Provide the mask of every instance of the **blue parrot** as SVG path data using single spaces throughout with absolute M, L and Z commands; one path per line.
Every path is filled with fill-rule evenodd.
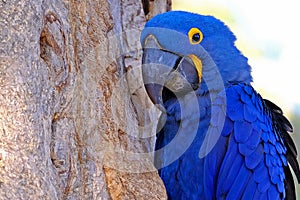
M 289 133 L 293 131 L 292 125 L 284 116 L 282 110 L 272 102 L 261 97 L 252 87 L 251 69 L 246 58 L 235 46 L 236 37 L 223 22 L 211 16 L 207 16 L 181 11 L 171 11 L 156 16 L 147 22 L 141 34 L 141 42 L 143 49 L 142 72 L 145 88 L 150 99 L 162 112 L 157 128 L 154 163 L 165 186 L 169 199 L 256 199 L 296 199 L 295 186 L 291 170 L 292 168 L 299 183 L 300 179 L 300 172 L 297 160 L 297 151 L 294 143 Z

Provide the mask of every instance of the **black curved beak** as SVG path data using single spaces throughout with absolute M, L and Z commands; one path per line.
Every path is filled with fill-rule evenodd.
M 162 49 L 154 36 L 150 35 L 146 39 L 144 43 L 143 51 L 142 66 L 142 71 L 143 79 L 146 91 L 152 102 L 162 109 L 164 101 L 163 94 L 164 88 L 166 88 L 177 96 L 177 95 L 181 95 L 190 91 L 198 89 L 200 80 L 199 79 L 199 74 L 192 59 L 188 57 L 185 57 L 169 51 Z

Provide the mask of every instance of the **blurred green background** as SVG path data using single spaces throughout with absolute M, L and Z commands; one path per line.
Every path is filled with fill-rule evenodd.
M 279 1 L 263 0 L 246 0 L 242 1 L 238 0 L 173 0 L 172 10 L 184 10 L 202 14 L 215 16 L 225 22 L 237 37 L 236 45 L 249 60 L 249 64 L 252 66 L 253 85 L 258 92 L 265 98 L 270 100 L 282 108 L 284 113 L 292 123 L 294 127 L 294 134 L 292 135 L 300 152 L 300 95 L 298 87 L 300 87 L 300 78 L 299 74 L 300 66 L 300 53 L 298 48 L 300 47 L 300 31 L 299 27 L 300 11 L 300 1 L 294 0 Z M 300 187 L 298 184 L 298 197 L 300 197 Z

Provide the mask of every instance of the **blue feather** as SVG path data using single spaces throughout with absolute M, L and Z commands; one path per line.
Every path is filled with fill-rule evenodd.
M 257 184 L 254 179 L 254 175 L 253 177 L 252 175 L 247 185 L 246 186 L 245 190 L 243 194 L 242 199 L 254 199 L 254 196 L 257 189 Z
M 251 155 L 255 150 L 255 149 L 248 148 L 248 146 L 244 143 L 240 143 L 239 146 L 239 151 L 242 155 L 247 156 Z
M 204 167 L 204 171 L 207 173 L 204 173 L 204 177 L 203 177 L 205 182 L 204 187 L 205 195 L 208 199 L 211 198 L 211 195 L 216 193 L 215 188 L 216 187 L 211 187 L 211 185 L 216 185 L 216 180 L 215 178 L 219 171 L 219 167 L 222 160 L 226 151 L 227 142 L 227 138 L 221 136 L 216 145 L 217 146 L 220 148 L 214 148 L 209 154 L 205 160 Z
M 267 190 L 265 189 L 269 188 L 265 186 L 269 185 L 264 183 L 269 182 L 269 176 L 267 167 L 265 166 L 263 160 L 254 170 L 253 177 L 256 183 L 260 184 L 263 183 L 262 186 L 267 188 L 258 187 L 262 193 L 263 192 Z
M 247 142 L 245 143 L 249 149 L 255 149 L 258 145 L 261 139 L 261 130 L 257 130 L 253 128 L 252 131 L 252 132 L 248 140 L 249 141 L 245 141 Z
M 235 138 L 238 143 L 245 143 L 248 139 L 249 138 L 251 133 L 252 133 L 252 126 L 249 122 L 243 121 L 236 121 L 234 124 L 234 133 Z
M 241 197 L 243 194 L 246 187 L 251 176 L 251 173 L 248 168 L 244 165 L 242 165 L 236 178 L 235 179 L 234 183 L 233 183 L 229 192 L 227 196 L 227 199 L 241 199 Z
M 257 118 L 257 112 L 253 112 L 255 111 L 255 107 L 251 104 L 246 104 L 248 105 L 244 105 L 244 116 L 245 120 L 247 120 L 249 122 L 254 122 Z
M 225 157 L 223 161 L 223 163 L 219 173 L 218 185 L 217 190 L 217 196 L 223 196 L 223 194 L 227 194 L 229 189 L 230 188 L 238 173 L 240 168 L 243 163 L 243 159 L 240 155 L 239 157 L 238 149 L 235 142 L 233 138 L 231 137 L 229 144 L 229 148 Z
M 257 151 L 255 151 L 250 155 L 246 157 L 245 158 L 245 162 L 246 166 L 250 169 L 254 169 L 259 163 L 263 158 L 263 147 L 260 145 L 259 145 L 256 150 Z
M 262 128 L 263 131 L 261 135 L 262 139 L 264 141 L 264 143 L 267 143 L 269 141 L 269 136 L 267 132 L 264 131 L 264 129 Z M 261 126 L 262 127 L 262 126 Z
M 225 120 L 222 132 L 221 135 L 226 137 L 227 136 L 231 133 L 232 133 L 233 129 L 233 123 L 229 118 L 225 118 Z
M 289 161 L 300 180 L 300 171 L 296 158 L 297 152 L 294 144 L 287 132 L 293 129 L 277 106 L 264 99 L 249 85 L 252 80 L 250 67 L 247 60 L 235 46 L 235 36 L 224 23 L 214 17 L 201 15 L 180 11 L 173 11 L 156 16 L 147 23 L 141 35 L 142 46 L 150 35 L 156 39 L 162 51 L 174 54 L 178 57 L 186 57 L 193 55 L 201 60 L 203 67 L 201 83 L 198 90 L 194 91 L 199 104 L 192 103 L 185 95 L 189 92 L 172 95 L 163 101 L 165 112 L 159 123 L 164 127 L 157 135 L 155 149 L 160 151 L 155 153 L 156 164 L 159 168 L 159 173 L 165 185 L 169 199 L 284 199 L 286 195 L 294 193 L 292 179 L 287 180 L 284 172 L 289 172 L 287 161 Z M 204 37 L 200 44 L 191 44 L 188 34 L 192 27 L 200 30 Z M 178 137 L 178 131 L 181 135 L 180 141 L 167 151 L 165 147 Z M 185 139 L 192 141 L 184 152 L 180 152 L 182 145 L 186 143 Z M 199 155 L 200 149 L 206 150 L 205 157 Z M 167 162 L 174 156 L 179 157 L 171 163 Z M 195 108 L 200 108 L 197 113 Z M 285 187 L 287 182 L 289 187 Z
M 277 189 L 276 186 L 271 186 L 268 191 L 268 199 L 271 199 L 269 200 L 274 199 L 280 199 L 279 196 L 280 198 L 280 194 Z
M 240 153 L 244 155 L 244 156 L 248 156 L 254 152 L 260 141 L 261 135 L 261 131 L 258 131 L 254 129 L 252 129 L 252 132 L 250 136 L 246 142 L 244 143 L 240 143 L 239 145 L 239 149 Z

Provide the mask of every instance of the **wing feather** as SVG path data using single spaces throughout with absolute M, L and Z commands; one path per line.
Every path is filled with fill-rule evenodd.
M 226 95 L 222 94 L 217 98 L 216 102 L 226 102 L 225 106 L 220 103 L 213 104 L 212 109 L 212 118 L 215 119 L 213 126 L 223 126 L 218 128 L 223 129 L 221 137 L 227 138 L 228 141 L 217 179 L 216 198 L 219 199 L 272 199 L 285 198 L 287 193 L 287 198 L 294 197 L 295 193 L 293 178 L 286 160 L 290 163 L 298 179 L 300 178 L 300 172 L 298 163 L 296 159 L 297 153 L 295 145 L 288 132 L 292 131 L 292 127 L 288 120 L 284 117 L 281 109 L 273 103 L 262 98 L 250 85 L 238 84 L 226 89 Z M 219 120 L 225 117 L 224 124 L 221 124 L 222 120 Z M 226 111 L 226 115 L 222 112 Z M 217 146 L 213 148 L 221 148 Z

